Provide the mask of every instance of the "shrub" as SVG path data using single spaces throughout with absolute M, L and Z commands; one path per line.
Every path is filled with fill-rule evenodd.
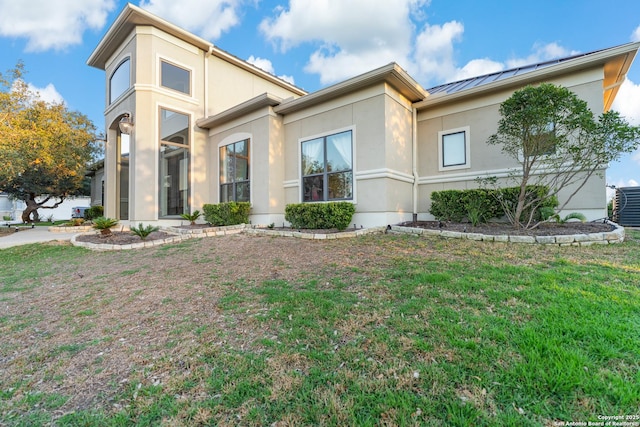
M 202 214 L 199 210 L 195 210 L 193 213 L 189 214 L 190 213 L 186 213 L 179 215 L 184 219 L 190 221 L 190 225 L 195 225 L 195 223 L 202 215 Z
M 328 203 L 310 203 L 290 204 L 285 207 L 285 220 L 291 223 L 292 228 L 317 229 L 330 229 L 335 228 L 342 231 L 348 227 L 355 212 L 355 206 L 349 202 L 330 202 Z
M 449 190 L 434 192 L 431 195 L 432 204 L 429 212 L 438 220 L 460 222 L 466 217 L 474 226 L 481 222 L 485 222 L 492 218 L 500 215 L 502 211 L 500 206 L 495 198 L 492 190 L 482 189 L 472 189 L 468 190 Z
M 429 211 L 437 220 L 458 222 L 462 221 L 466 213 L 461 202 L 463 190 L 444 190 L 431 193 L 431 199 L 432 203 Z
M 466 218 L 474 225 L 502 216 L 506 209 L 515 210 L 520 189 L 519 187 L 508 187 L 495 190 L 489 189 L 448 190 L 433 192 L 431 196 L 432 203 L 429 211 L 436 219 L 444 221 L 461 222 Z M 545 199 L 543 203 L 537 207 L 534 216 L 535 221 L 544 220 L 542 211 L 553 210 L 559 205 L 556 196 L 546 198 L 549 191 L 547 186 L 532 186 L 527 186 L 527 202 L 538 198 Z M 528 209 L 523 212 L 523 218 L 527 218 L 532 209 Z
M 246 224 L 249 222 L 250 202 L 224 202 L 226 203 L 212 204 L 207 204 L 203 205 L 204 216 L 206 221 L 211 224 L 217 226 L 225 226 L 241 224 Z
M 106 235 L 112 234 L 110 228 L 118 224 L 118 220 L 116 219 L 102 217 L 98 217 L 93 219 L 93 227 L 98 230 L 100 230 L 101 234 Z
M 136 235 L 140 237 L 144 241 L 151 233 L 159 230 L 159 227 L 150 224 L 145 227 L 142 223 L 139 223 L 137 227 L 131 227 L 131 232 Z
M 87 220 L 92 220 L 95 218 L 102 217 L 104 214 L 104 210 L 103 206 L 97 205 L 96 206 L 89 207 L 91 208 L 85 210 L 84 215 L 84 219 Z
M 535 185 L 526 186 L 526 191 L 527 195 L 525 199 L 525 204 L 537 199 L 542 201 L 536 208 L 533 217 L 534 221 L 543 221 L 543 212 L 549 209 L 555 209 L 559 204 L 556 196 L 548 197 L 549 189 L 547 186 Z M 516 207 L 520 190 L 520 187 L 508 187 L 497 190 L 497 198 L 502 198 L 503 208 L 511 212 L 515 212 Z M 520 218 L 529 218 L 531 212 L 531 208 L 524 210 Z

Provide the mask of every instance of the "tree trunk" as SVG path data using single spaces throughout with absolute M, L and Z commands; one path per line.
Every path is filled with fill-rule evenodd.
M 26 207 L 22 213 L 21 218 L 24 223 L 37 222 L 39 219 L 38 209 L 40 206 L 35 200 L 33 196 L 30 196 L 26 201 L 25 199 Z M 33 215 L 33 218 L 30 217 Z
M 30 194 L 24 201 L 27 205 L 21 216 L 21 218 L 24 223 L 37 222 L 40 220 L 38 210 L 39 208 L 48 209 L 54 209 L 58 207 L 65 200 L 65 196 L 57 196 L 60 200 L 52 206 L 43 206 L 50 200 L 52 196 L 48 196 L 38 204 L 35 200 L 35 194 Z

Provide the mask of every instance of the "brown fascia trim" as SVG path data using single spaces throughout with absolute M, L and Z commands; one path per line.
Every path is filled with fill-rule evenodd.
M 373 85 L 385 82 L 393 87 L 411 102 L 415 102 L 423 100 L 427 95 L 426 91 L 396 63 L 392 63 L 366 73 L 293 100 L 287 101 L 274 108 L 274 111 L 280 114 L 286 114 L 301 110 L 338 97 L 349 94 Z
M 445 104 L 472 96 L 479 95 L 516 86 L 521 86 L 547 79 L 551 76 L 564 74 L 598 65 L 605 65 L 609 60 L 626 54 L 625 63 L 626 70 L 619 70 L 618 75 L 618 80 L 623 79 L 627 72 L 636 53 L 640 47 L 640 42 L 626 44 L 597 52 L 591 55 L 580 57 L 569 61 L 545 68 L 484 85 L 478 86 L 467 90 L 463 90 L 449 95 L 443 95 L 437 94 L 430 96 L 423 100 L 414 104 L 414 107 L 419 110 L 437 105 Z
M 196 125 L 201 128 L 210 129 L 265 107 L 273 107 L 281 103 L 282 99 L 274 95 L 265 92 L 264 94 L 260 95 L 222 112 L 196 121 Z

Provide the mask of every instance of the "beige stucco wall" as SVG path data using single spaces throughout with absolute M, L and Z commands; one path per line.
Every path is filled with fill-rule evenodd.
M 129 206 L 129 219 L 133 222 L 151 222 L 162 220 L 159 216 L 159 115 L 162 108 L 188 115 L 190 122 L 190 210 L 201 209 L 203 204 L 213 202 L 213 195 L 217 195 L 217 183 L 210 178 L 217 175 L 218 168 L 217 161 L 213 162 L 208 136 L 209 132 L 196 126 L 196 120 L 229 108 L 267 91 L 284 98 L 296 95 L 274 83 L 263 79 L 240 67 L 208 54 L 192 45 L 152 27 L 138 26 L 119 50 L 110 59 L 106 67 L 106 99 L 108 103 L 109 78 L 125 56 L 131 56 L 131 88 L 110 105 L 106 105 L 105 119 L 108 130 L 105 158 L 105 215 L 112 217 L 118 217 L 118 201 L 116 156 L 119 133 L 117 129 L 118 122 L 125 113 L 132 113 L 135 125 L 131 138 Z M 191 94 L 185 94 L 160 86 L 160 67 L 161 59 L 191 71 Z
M 208 155 L 210 164 L 214 165 L 209 176 L 211 184 L 211 191 L 208 195 L 206 203 L 219 203 L 219 147 L 246 139 L 250 139 L 250 182 L 251 212 L 252 223 L 264 225 L 283 220 L 284 204 L 284 190 L 283 185 L 284 169 L 283 165 L 284 161 L 282 130 L 282 117 L 274 113 L 271 107 L 264 108 L 233 122 L 211 129 L 208 144 Z
M 284 120 L 285 132 L 284 180 L 286 204 L 301 202 L 300 145 L 302 141 L 351 129 L 353 134 L 354 176 L 354 201 L 356 208 L 354 222 L 365 226 L 378 225 L 411 217 L 412 201 L 411 167 L 412 163 L 412 113 L 411 104 L 385 83 L 350 94 L 286 116 Z
M 509 89 L 478 97 L 470 97 L 460 102 L 426 108 L 418 113 L 418 173 L 419 177 L 418 204 L 419 218 L 424 219 L 432 219 L 428 211 L 431 205 L 430 196 L 432 192 L 447 189 L 465 189 L 478 187 L 475 177 L 504 176 L 507 170 L 519 166 L 516 161 L 502 154 L 500 147 L 486 144 L 487 139 L 497 131 L 497 125 L 500 118 L 499 111 L 500 103 L 507 99 L 516 88 Z M 438 171 L 439 132 L 468 126 L 470 135 L 470 167 L 446 171 Z M 596 115 L 601 113 L 603 108 L 602 89 L 603 72 L 600 67 L 566 76 L 549 81 L 567 87 L 585 101 Z M 606 213 L 606 195 L 604 177 L 594 175 L 585 186 L 570 202 L 566 209 L 580 211 L 592 219 L 603 217 Z M 559 195 L 566 198 L 568 193 L 566 189 Z

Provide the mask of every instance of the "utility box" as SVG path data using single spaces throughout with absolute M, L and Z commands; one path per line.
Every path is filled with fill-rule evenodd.
M 90 208 L 88 207 L 73 207 L 72 210 L 71 218 L 84 218 L 85 211 Z
M 613 221 L 618 224 L 623 226 L 640 227 L 640 186 L 634 187 L 622 187 L 616 189 L 615 203 L 613 211 Z

